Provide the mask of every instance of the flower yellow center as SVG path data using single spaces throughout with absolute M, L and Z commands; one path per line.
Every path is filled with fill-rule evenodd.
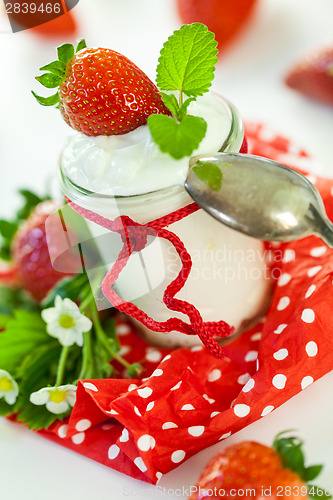
M 60 403 L 64 401 L 66 396 L 66 392 L 65 391 L 57 390 L 55 391 L 51 391 L 49 394 L 50 400 L 55 403 Z
M 0 389 L 5 392 L 10 391 L 13 387 L 13 382 L 9 379 L 7 377 L 3 377 L 1 378 L 0 379 Z
M 68 329 L 73 327 L 75 323 L 74 324 L 74 319 L 68 314 L 64 314 L 60 317 L 59 321 L 59 325 L 63 328 Z

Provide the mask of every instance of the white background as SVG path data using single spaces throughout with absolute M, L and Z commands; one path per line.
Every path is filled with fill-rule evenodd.
M 297 429 L 306 442 L 306 451 L 309 463 L 325 463 L 325 469 L 318 481 L 322 486 L 333 490 L 333 374 L 331 373 L 269 415 L 221 443 L 201 452 L 161 479 L 159 487 L 171 490 L 167 493 L 127 477 L 53 444 L 19 426 L 0 420 L 0 500 L 105 500 L 125 498 L 147 499 L 170 498 L 187 498 L 177 488 L 186 488 L 195 483 L 200 471 L 209 458 L 226 445 L 245 439 L 256 439 L 269 445 L 278 431 L 291 428 Z M 226 96 L 237 105 L 243 117 L 248 120 L 262 120 L 294 139 L 316 158 L 314 172 L 333 177 L 333 108 L 303 98 L 285 87 L 282 78 L 296 59 L 304 53 L 333 42 L 333 0 L 258 0 L 258 7 L 251 22 L 236 43 L 224 52 L 217 69 L 214 90 Z M 26 33 L 10 34 L 6 19 L 1 10 L 0 34 L 1 73 L 0 78 L 0 160 L 1 178 L 0 217 L 10 216 L 18 204 L 17 187 L 28 187 L 41 192 L 53 177 L 61 148 L 68 130 L 57 110 L 38 106 L 30 93 L 31 89 L 43 93 L 34 78 L 38 73 L 37 69 L 55 58 L 55 46 L 70 39 L 49 42 Z M 166 39 L 180 24 L 173 0 L 81 0 L 74 11 L 80 22 L 80 36 L 84 36 L 89 46 L 105 46 L 125 54 L 154 79 L 159 50 Z

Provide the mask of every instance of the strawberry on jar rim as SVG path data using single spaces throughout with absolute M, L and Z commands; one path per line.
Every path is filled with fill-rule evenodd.
M 133 63 L 126 57 L 111 49 L 99 48 L 87 48 L 84 40 L 80 40 L 75 51 L 73 45 L 67 44 L 58 47 L 58 59 L 39 69 L 47 72 L 36 78 L 45 88 L 57 88 L 57 93 L 47 98 L 41 97 L 32 92 L 40 104 L 47 106 L 58 105 L 64 119 L 72 128 L 89 136 L 125 134 L 147 123 L 147 118 L 152 114 L 162 113 L 170 116 L 170 112 L 165 106 L 155 84 Z

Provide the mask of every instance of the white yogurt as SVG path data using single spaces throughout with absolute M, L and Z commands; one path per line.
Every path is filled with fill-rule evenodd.
M 62 167 L 65 174 L 76 184 L 91 191 L 117 195 L 130 195 L 146 193 L 178 184 L 183 185 L 187 174 L 189 157 L 185 157 L 180 160 L 175 160 L 168 154 L 162 152 L 152 139 L 148 125 L 144 125 L 124 135 L 91 137 L 78 132 L 69 137 L 62 156 Z M 222 100 L 211 92 L 200 97 L 189 105 L 188 112 L 193 115 L 200 116 L 207 121 L 207 132 L 199 147 L 192 155 L 198 154 L 215 153 L 220 149 L 230 130 L 231 116 Z

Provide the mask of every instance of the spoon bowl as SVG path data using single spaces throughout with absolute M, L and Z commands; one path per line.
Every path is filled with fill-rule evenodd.
M 185 183 L 185 188 L 197 204 L 215 218 L 229 227 L 252 237 L 267 241 L 275 241 L 286 242 L 302 238 L 312 234 L 319 235 L 328 246 L 333 247 L 333 226 L 326 214 L 321 196 L 317 190 L 307 178 L 298 172 L 274 161 L 254 155 L 223 153 L 218 153 L 211 156 L 198 156 L 191 158 L 189 171 Z M 199 178 L 192 169 L 197 166 L 201 167 L 207 164 L 217 166 L 222 174 L 222 183 L 220 189 L 214 190 Z

